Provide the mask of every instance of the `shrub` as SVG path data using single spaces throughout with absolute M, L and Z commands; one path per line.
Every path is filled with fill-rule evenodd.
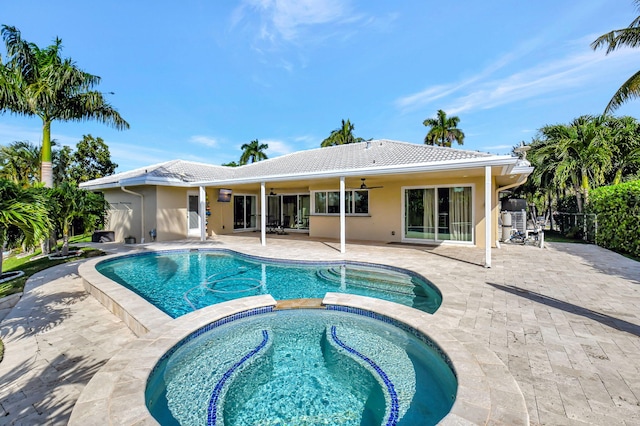
M 598 245 L 617 251 L 640 257 L 640 180 L 603 187 L 592 190 L 587 208 L 589 212 L 597 214 L 598 224 L 597 241 Z

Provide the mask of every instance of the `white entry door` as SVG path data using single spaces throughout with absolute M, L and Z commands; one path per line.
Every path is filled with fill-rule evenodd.
M 189 192 L 187 202 L 187 236 L 200 236 L 200 229 L 201 219 L 199 213 L 199 197 L 197 192 Z

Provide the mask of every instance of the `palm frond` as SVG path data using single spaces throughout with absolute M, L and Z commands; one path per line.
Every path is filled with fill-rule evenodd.
M 604 112 L 605 114 L 613 112 L 615 110 L 628 100 L 636 98 L 640 96 L 640 71 L 638 71 L 623 84 L 614 95 L 606 107 Z

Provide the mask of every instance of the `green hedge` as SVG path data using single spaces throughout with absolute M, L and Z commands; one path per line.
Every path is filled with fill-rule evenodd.
M 597 214 L 598 228 L 596 239 L 598 245 L 620 252 L 629 254 L 636 257 L 640 257 L 640 180 L 610 186 L 602 187 L 592 190 L 589 195 L 589 203 L 587 207 L 589 212 Z

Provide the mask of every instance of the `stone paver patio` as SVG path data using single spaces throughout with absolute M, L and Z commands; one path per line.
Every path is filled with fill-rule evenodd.
M 506 246 L 493 252 L 491 269 L 482 268 L 482 251 L 463 247 L 422 247 L 391 245 L 348 244 L 346 257 L 337 252 L 338 243 L 286 238 L 269 238 L 267 247 L 261 247 L 256 235 L 221 237 L 205 243 L 191 242 L 193 246 L 224 247 L 251 254 L 270 257 L 325 260 L 346 259 L 389 264 L 410 269 L 422 274 L 440 288 L 444 297 L 443 306 L 433 315 L 439 327 L 466 341 L 465 346 L 480 353 L 489 349 L 500 358 L 517 383 L 525 400 L 531 424 L 562 425 L 584 424 L 633 425 L 640 423 L 640 264 L 596 246 L 552 243 L 542 250 L 527 246 Z M 5 358 L 0 364 L 0 424 L 66 424 L 81 392 L 93 375 L 122 347 L 137 339 L 125 325 L 85 292 L 77 273 L 78 261 L 56 267 L 33 276 L 28 282 L 23 298 L 0 325 L 0 336 L 5 344 Z M 105 244 L 108 249 L 121 250 L 127 247 Z M 154 244 L 154 248 L 170 248 L 172 244 Z M 504 367 L 484 374 L 503 374 Z

